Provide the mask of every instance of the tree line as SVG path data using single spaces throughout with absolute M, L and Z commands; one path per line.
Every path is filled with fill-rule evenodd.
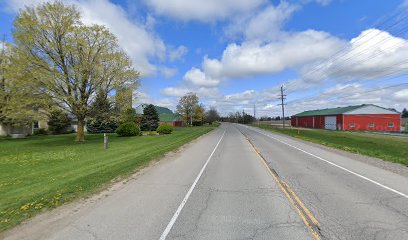
M 253 122 L 256 121 L 255 117 L 244 112 L 241 112 L 243 113 L 236 111 L 238 112 L 233 113 L 229 113 L 227 117 L 223 117 L 222 116 L 221 121 L 226 122 L 240 123 L 244 124 L 248 124 Z
M 211 124 L 215 122 L 220 120 L 220 116 L 218 112 L 215 107 L 211 107 L 206 112 L 203 104 L 199 103 L 199 97 L 194 93 L 190 92 L 180 98 L 179 102 L 177 106 L 177 112 L 181 117 L 183 121 L 186 126 L 200 126 L 206 123 Z

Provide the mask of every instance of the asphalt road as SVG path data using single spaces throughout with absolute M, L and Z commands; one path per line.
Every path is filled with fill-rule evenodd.
M 139 174 L 129 181 L 121 184 L 91 201 L 81 205 L 68 206 L 38 217 L 0 236 L 6 239 L 408 239 L 408 181 L 407 177 L 355 159 L 346 154 L 276 134 L 254 128 L 233 124 L 223 124 L 220 128 L 192 143 L 179 152 L 170 156 Z

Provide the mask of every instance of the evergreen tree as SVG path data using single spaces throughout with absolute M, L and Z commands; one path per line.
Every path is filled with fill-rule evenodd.
M 107 94 L 103 91 L 102 90 L 97 93 L 97 94 L 94 101 L 92 102 L 89 113 L 89 116 L 95 118 L 102 117 L 108 114 L 111 114 L 112 108 L 112 104 L 107 97 Z
M 114 132 L 118 126 L 118 118 L 115 113 L 113 109 L 112 104 L 107 97 L 107 94 L 103 91 L 99 91 L 95 99 L 91 105 L 89 114 L 89 118 L 87 120 L 87 128 L 88 132 L 93 133 L 110 133 Z
M 61 111 L 63 110 L 57 109 L 55 110 L 54 110 L 50 113 L 49 122 L 48 120 L 49 131 L 53 134 L 61 134 L 67 132 L 71 124 L 71 120 L 66 112 Z
M 408 118 L 408 111 L 405 107 L 402 112 L 402 118 Z
M 149 131 L 156 130 L 159 125 L 159 116 L 154 105 L 150 104 L 143 109 L 143 115 L 141 125 L 141 130 L 144 131 Z

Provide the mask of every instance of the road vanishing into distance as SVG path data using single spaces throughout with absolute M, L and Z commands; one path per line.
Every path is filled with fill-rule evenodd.
M 332 149 L 251 127 L 226 123 L 214 131 L 202 137 L 142 172 L 89 204 L 50 212 L 35 218 L 6 234 L 5 239 L 210 239 L 399 239 L 408 239 L 408 177 L 405 171 L 392 171 L 378 164 L 373 164 L 356 155 Z

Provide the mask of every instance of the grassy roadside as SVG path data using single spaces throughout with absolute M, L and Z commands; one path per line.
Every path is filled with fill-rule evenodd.
M 252 124 L 252 126 L 271 131 L 288 135 L 293 137 L 312 142 L 331 147 L 355 153 L 378 158 L 388 161 L 402 164 L 408 167 L 408 138 L 404 138 L 400 137 L 379 135 L 357 132 L 330 131 L 313 129 L 314 130 L 300 130 L 300 134 L 298 136 L 298 130 L 288 128 L 284 129 L 268 125 L 258 125 Z
M 85 144 L 78 144 L 73 141 L 75 135 L 45 136 L 35 136 L 25 139 L 0 139 L 0 231 L 13 227 L 22 221 L 46 209 L 53 208 L 77 198 L 88 195 L 97 191 L 116 177 L 129 175 L 150 162 L 204 134 L 214 129 L 216 127 L 194 127 L 192 128 L 178 128 L 170 135 L 123 138 L 118 137 L 114 134 L 109 135 L 110 146 L 109 150 L 103 150 L 103 136 L 99 134 L 87 135 Z

